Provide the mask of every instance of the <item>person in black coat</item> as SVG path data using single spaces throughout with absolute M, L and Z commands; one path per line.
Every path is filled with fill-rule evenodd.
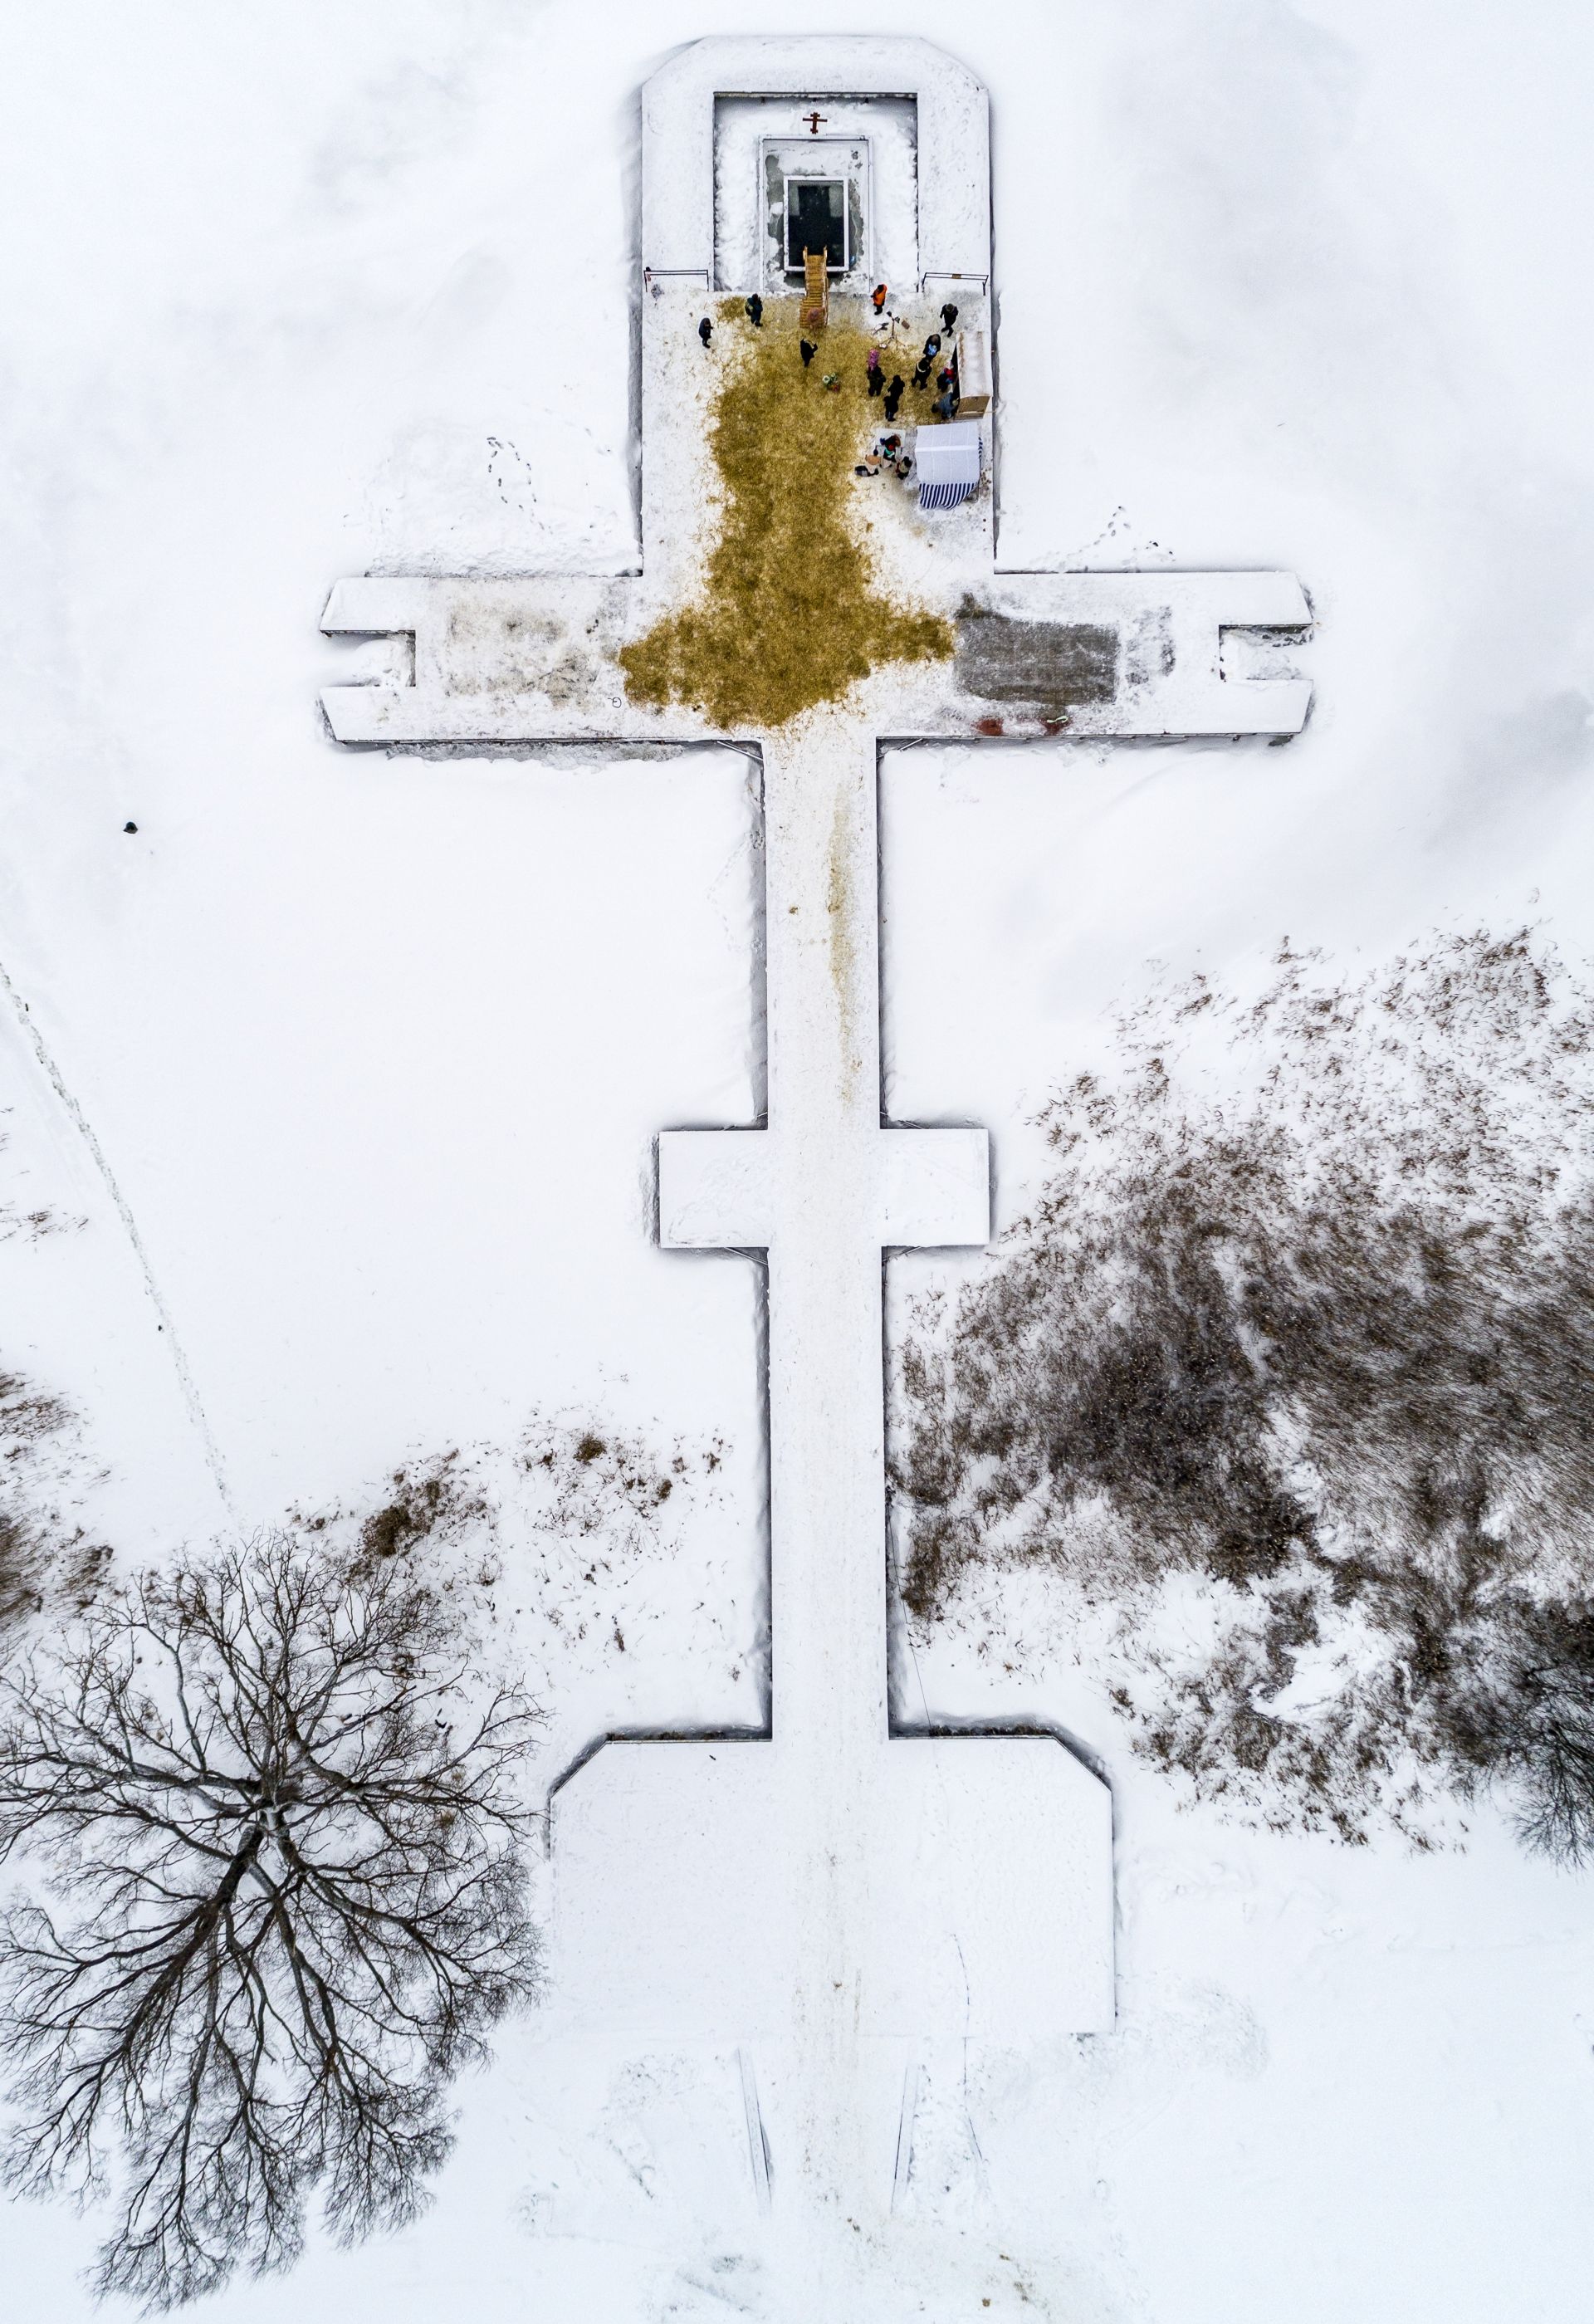
M 763 303 L 760 296 L 755 292 L 745 300 L 745 310 L 751 321 L 755 327 L 761 327 Z
M 940 311 L 944 327 L 947 332 L 951 331 L 955 324 L 959 310 L 956 305 L 949 303 L 943 306 Z
M 705 317 L 700 320 L 698 327 L 698 335 L 704 347 L 707 349 L 711 344 L 712 327 L 710 319 Z
M 805 339 L 799 339 L 799 352 L 803 366 L 806 370 L 817 352 L 817 346 Z

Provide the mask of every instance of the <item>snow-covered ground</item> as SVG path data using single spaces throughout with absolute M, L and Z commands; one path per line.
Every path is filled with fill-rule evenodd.
M 0 1012 L 5 1199 L 67 1223 L 0 1242 L 4 1359 L 78 1407 L 80 1456 L 48 1455 L 88 1536 L 134 1554 L 226 1514 L 143 1273 L 148 1264 L 243 1523 L 372 1495 L 405 1458 L 510 1440 L 539 1410 L 731 1449 L 667 1587 L 615 1586 L 629 1651 L 548 1661 L 547 1692 L 562 1719 L 668 1717 L 746 1718 L 763 1568 L 756 1299 L 744 1262 L 659 1253 L 648 1238 L 652 1134 L 664 1124 L 750 1120 L 757 1096 L 754 800 L 734 753 L 608 763 L 342 754 L 323 733 L 315 696 L 388 650 L 327 644 L 315 628 L 330 581 L 360 570 L 604 570 L 628 563 L 634 88 L 676 42 L 765 28 L 742 7 L 404 0 L 221 13 L 87 4 L 11 14 L 5 176 L 7 704 L 0 959 L 19 999 Z M 1242 975 L 1283 935 L 1371 960 L 1433 926 L 1542 920 L 1570 954 L 1594 954 L 1589 894 L 1594 457 L 1588 431 L 1590 34 L 1572 6 L 994 5 L 880 4 L 869 26 L 941 40 L 993 91 L 1004 563 L 1291 567 L 1313 594 L 1315 716 L 1295 744 L 904 752 L 884 772 L 886 1035 L 894 1112 L 989 1124 L 1005 1220 L 1043 1167 L 1029 1118 L 1151 959 Z M 1487 1814 L 1460 1852 L 1266 1838 L 1191 1811 L 1122 1756 L 1036 1590 L 1006 1602 L 1000 1654 L 951 1631 L 914 1674 L 933 1712 L 1038 1711 L 1085 1732 L 1116 1777 L 1120 2029 L 1042 2052 L 929 2059 L 915 2156 L 888 2248 L 860 2255 L 859 2322 L 1037 2312 L 1087 2323 L 1580 2317 L 1589 2270 L 1594 2034 L 1588 1883 L 1532 1862 Z M 224 2296 L 226 2319 L 807 2316 L 761 2246 L 733 2057 L 635 2055 L 530 2024 L 463 2098 L 462 2143 L 429 2218 L 406 2235 Z M 64 2209 L 5 2212 L 6 2282 L 17 2313 L 85 2316 L 86 2227 Z M 39 1054 L 34 1035 L 97 1140 L 144 1257 Z

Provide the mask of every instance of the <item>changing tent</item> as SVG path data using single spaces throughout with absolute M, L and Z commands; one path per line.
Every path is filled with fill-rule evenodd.
M 981 433 L 977 421 L 951 421 L 917 430 L 916 447 L 919 508 L 926 510 L 950 508 L 969 498 L 979 485 L 981 461 Z

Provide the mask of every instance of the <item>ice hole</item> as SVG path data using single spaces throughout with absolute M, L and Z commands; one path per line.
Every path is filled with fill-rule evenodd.
M 846 187 L 843 180 L 785 179 L 785 235 L 787 272 L 801 275 L 806 254 L 825 252 L 827 272 L 844 273 L 850 263 Z

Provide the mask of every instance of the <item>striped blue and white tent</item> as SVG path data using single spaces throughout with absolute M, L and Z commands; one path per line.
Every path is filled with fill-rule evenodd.
M 977 421 L 954 421 L 917 430 L 916 455 L 918 486 L 918 505 L 921 510 L 950 509 L 972 495 L 979 484 L 981 468 L 981 432 Z

